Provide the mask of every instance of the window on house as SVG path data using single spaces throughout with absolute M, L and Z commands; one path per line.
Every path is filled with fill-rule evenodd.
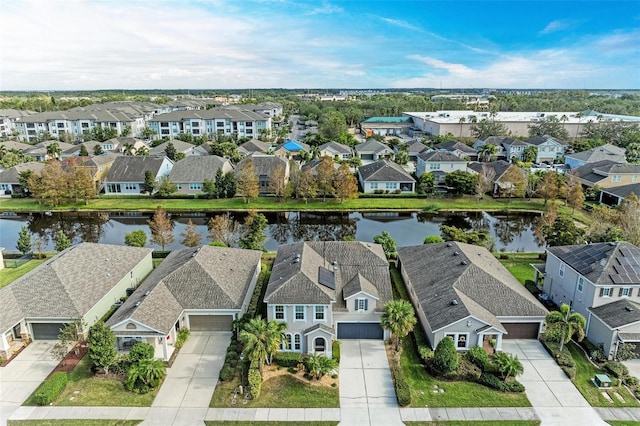
M 65 124 L 63 123 L 57 123 L 57 127 L 60 128 L 64 128 L 65 126 Z
M 251 129 L 246 129 L 245 132 L 247 135 L 253 134 L 253 130 Z
M 430 170 L 439 170 L 440 168 L 440 163 L 430 163 L 429 166 L 430 166 Z
M 370 183 L 371 190 L 372 189 L 378 189 L 378 185 L 377 182 L 374 182 Z
M 368 310 L 368 300 L 366 299 L 355 299 L 355 310 L 357 311 L 361 311 L 363 312 Z
M 198 135 L 200 134 L 200 130 L 198 129 L 193 129 L 192 132 L 194 135 Z
M 81 123 L 81 127 L 83 128 L 87 128 L 89 127 L 89 123 Z
M 633 175 L 632 178 L 632 182 L 634 183 L 638 182 L 639 178 L 638 179 L 638 175 Z
M 294 337 L 294 345 L 293 349 L 296 351 L 301 351 L 301 338 L 300 334 L 295 334 Z
M 583 292 L 584 284 L 584 277 L 579 277 L 578 280 L 577 286 L 577 290 L 580 292 Z
M 170 130 L 168 129 L 161 129 L 161 134 L 165 135 L 169 135 L 170 134 Z
M 623 288 L 620 290 L 621 296 L 626 297 L 630 296 L 630 291 L 632 290 L 628 287 L 624 288 Z
M 397 187 L 397 182 L 386 182 L 385 184 L 385 188 L 388 189 L 396 189 Z
M 121 191 L 121 189 L 120 184 L 107 184 L 107 188 L 108 192 L 113 193 L 120 193 Z
M 192 127 L 199 127 L 199 122 L 193 122 L 191 123 Z
M 249 122 L 245 122 L 245 126 L 247 127 L 251 127 L 253 126 L 253 122 L 247 121 Z
M 563 262 L 561 265 L 560 263 L 559 271 L 559 275 L 560 277 L 564 277 L 565 268 L 565 264 Z
M 326 347 L 326 343 L 324 338 L 320 337 L 314 339 L 314 351 L 317 352 L 324 352 Z
M 612 178 L 612 182 L 621 182 L 621 175 L 613 175 Z
M 326 320 L 325 315 L 325 307 L 323 306 L 315 306 L 314 311 L 314 317 L 315 321 L 324 321 Z
M 457 348 L 466 348 L 467 346 L 467 335 L 465 334 L 459 334 L 457 338 Z
M 220 128 L 224 127 L 224 122 L 216 122 L 216 127 Z
M 611 288 L 601 288 L 600 293 L 601 296 L 604 297 L 611 297 Z
M 190 183 L 189 185 L 189 189 L 192 190 L 201 190 L 202 188 L 202 183 Z
M 305 319 L 305 306 L 303 305 L 296 305 L 295 308 L 295 320 L 300 321 L 304 321 Z
M 276 320 L 283 320 L 285 319 L 285 315 L 284 306 L 282 305 L 276 305 L 274 308 L 275 315 L 274 313 L 274 315 Z

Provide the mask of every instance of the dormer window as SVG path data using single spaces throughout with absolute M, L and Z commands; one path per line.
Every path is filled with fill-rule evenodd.
M 368 300 L 363 298 L 364 299 L 355 299 L 355 310 L 361 312 L 366 312 L 368 309 Z

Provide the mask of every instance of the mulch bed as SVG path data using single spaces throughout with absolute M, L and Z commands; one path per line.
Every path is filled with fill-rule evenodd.
M 54 369 L 47 377 L 48 378 L 52 375 L 57 372 L 63 372 L 67 373 L 73 370 L 82 359 L 88 352 L 88 348 L 86 344 L 82 344 L 77 348 L 78 352 L 76 355 L 75 349 L 72 349 L 58 365 Z

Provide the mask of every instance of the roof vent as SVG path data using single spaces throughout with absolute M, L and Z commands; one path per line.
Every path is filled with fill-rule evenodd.
M 611 246 L 615 246 L 617 244 L 614 242 L 609 242 L 608 244 Z
M 459 304 L 458 303 L 457 299 L 453 299 L 451 302 L 452 303 L 450 304 L 454 306 Z
M 625 306 L 625 310 L 629 312 L 632 312 L 633 310 L 633 308 L 629 306 Z
M 453 255 L 455 256 L 459 256 L 460 253 L 458 251 L 454 251 Z
M 467 265 L 467 261 L 463 260 L 462 262 L 461 260 L 461 265 Z
M 148 296 L 150 293 L 150 291 L 146 291 L 144 294 L 144 296 Z
M 449 242 L 447 242 L 446 246 L 448 247 L 452 247 L 452 244 Z
M 141 302 L 139 301 L 135 303 L 135 307 L 136 307 L 140 306 Z

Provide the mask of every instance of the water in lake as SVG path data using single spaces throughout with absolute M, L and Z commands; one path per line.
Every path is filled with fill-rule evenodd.
M 421 244 L 427 235 L 439 235 L 439 225 L 452 225 L 469 230 L 488 229 L 495 242 L 495 249 L 509 251 L 542 251 L 542 247 L 534 236 L 533 231 L 539 218 L 538 214 L 492 214 L 477 212 L 466 212 L 432 215 L 419 213 L 385 212 L 275 212 L 265 213 L 268 223 L 266 250 L 276 250 L 278 245 L 289 242 L 308 240 L 342 240 L 347 236 L 362 241 L 373 241 L 374 236 L 386 230 L 396 240 L 398 247 Z M 60 229 L 76 244 L 83 241 L 116 244 L 124 244 L 124 234 L 141 228 L 148 234 L 147 246 L 159 249 L 157 245 L 150 243 L 150 232 L 147 220 L 151 218 L 151 213 L 111 212 L 107 213 L 60 213 L 0 216 L 0 247 L 4 247 L 7 252 L 16 251 L 15 246 L 20 228 L 26 224 L 34 235 L 41 237 L 46 243 L 45 250 L 53 251 L 53 238 Z M 166 249 L 175 249 L 183 247 L 180 242 L 187 223 L 191 219 L 202 236 L 202 243 L 208 243 L 206 222 L 218 213 L 194 214 L 172 214 L 175 239 Z M 234 213 L 235 218 L 241 222 L 244 218 L 244 213 Z

